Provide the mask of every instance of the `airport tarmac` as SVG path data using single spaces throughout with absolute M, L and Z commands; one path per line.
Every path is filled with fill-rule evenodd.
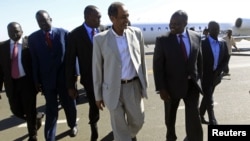
M 234 50 L 230 62 L 230 72 L 231 76 L 224 77 L 221 84 L 215 89 L 214 97 L 215 103 L 215 113 L 219 124 L 232 125 L 242 124 L 245 125 L 250 125 L 250 97 L 249 93 L 250 87 L 250 42 L 245 40 L 237 43 L 238 48 L 240 48 L 240 52 Z M 163 102 L 157 94 L 155 94 L 154 87 L 154 83 L 152 67 L 152 62 L 154 45 L 151 45 L 145 48 L 146 52 L 146 60 L 148 68 L 149 83 L 148 94 L 149 98 L 144 100 L 145 106 L 145 123 L 142 129 L 137 136 L 137 141 L 165 141 L 166 129 L 164 122 L 164 115 Z M 88 124 L 88 105 L 84 90 L 80 84 L 78 84 L 80 94 L 80 98 L 77 105 L 78 115 L 77 114 L 78 122 L 78 135 L 72 138 L 67 133 L 68 129 L 63 109 L 59 111 L 59 116 L 57 128 L 57 141 L 90 141 L 90 128 Z M 5 93 L 1 93 L 2 98 L 0 101 L 0 141 L 26 141 L 28 138 L 26 124 L 21 120 L 13 116 L 10 111 L 7 98 Z M 100 112 L 100 121 L 98 122 L 99 134 L 98 141 L 113 141 L 112 132 L 110 124 L 109 113 L 106 107 L 103 111 Z M 184 112 L 185 108 L 181 100 L 177 115 L 176 125 L 177 141 L 182 141 L 185 136 L 185 119 Z M 37 105 L 38 111 L 44 111 L 44 97 L 39 93 L 37 96 Z M 44 141 L 44 123 L 45 119 L 43 119 L 43 124 L 38 133 L 38 141 Z M 207 125 L 203 125 L 204 141 L 207 141 Z

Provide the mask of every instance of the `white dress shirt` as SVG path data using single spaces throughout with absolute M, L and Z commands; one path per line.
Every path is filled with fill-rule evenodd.
M 118 35 L 112 30 L 116 38 L 116 40 L 118 48 L 120 55 L 122 66 L 121 75 L 122 73 L 121 78 L 123 80 L 129 80 L 135 77 L 136 75 L 136 71 L 132 62 L 131 57 L 129 51 L 128 45 L 125 33 L 121 36 Z

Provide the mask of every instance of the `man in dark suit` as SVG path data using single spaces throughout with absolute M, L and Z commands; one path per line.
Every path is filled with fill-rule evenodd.
M 182 98 L 184 101 L 185 107 L 186 136 L 185 140 L 194 141 L 203 141 L 203 133 L 201 124 L 199 116 L 198 103 L 199 105 L 199 93 L 202 92 L 200 80 L 202 73 L 202 57 L 200 47 L 201 49 L 201 39 L 200 35 L 193 31 L 189 30 L 184 30 L 187 24 L 188 18 L 187 13 L 181 10 L 177 10 L 172 16 L 170 22 L 170 27 L 171 31 L 167 33 L 167 35 L 157 38 L 154 52 L 153 61 L 153 67 L 156 90 L 160 95 L 161 99 L 164 101 L 165 111 L 165 122 L 167 129 L 167 133 L 166 137 L 167 141 L 176 141 L 177 137 L 175 131 L 175 125 L 177 109 L 180 101 Z
M 66 85 L 65 70 L 65 51 L 67 42 L 67 38 L 68 32 L 64 29 L 60 28 L 52 27 L 52 20 L 47 11 L 43 10 L 39 10 L 36 14 L 36 19 L 40 29 L 32 33 L 29 37 L 28 41 L 32 58 L 32 64 L 35 84 L 38 91 L 42 91 L 45 97 L 46 103 L 46 110 L 45 133 L 45 137 L 46 141 L 55 141 L 56 130 L 58 115 L 58 95 L 62 106 L 65 112 L 68 125 L 70 128 L 70 136 L 74 137 L 77 133 L 77 129 L 76 116 L 77 112 L 75 99 L 72 99 L 69 95 L 67 91 Z
M 16 116 L 26 121 L 29 135 L 29 141 L 37 141 L 37 128 L 41 128 L 36 126 L 36 116 L 37 112 L 36 109 L 36 98 L 37 92 L 34 85 L 32 75 L 32 66 L 30 53 L 27 44 L 27 38 L 22 39 L 23 31 L 20 24 L 16 22 L 12 22 L 7 25 L 8 33 L 10 39 L 5 41 L 0 44 L 0 68 L 2 68 L 3 72 L 5 86 L 5 90 L 7 95 L 11 111 Z M 38 120 L 39 126 L 41 125 L 41 120 Z M 16 66 L 15 64 L 16 61 Z
M 99 119 L 99 110 L 96 105 L 95 101 L 93 85 L 92 70 L 92 62 L 93 42 L 92 44 L 93 37 L 93 33 L 96 33 L 100 31 L 96 28 L 98 28 L 100 24 L 100 21 L 101 15 L 97 7 L 92 5 L 90 5 L 85 8 L 84 12 L 84 16 L 85 22 L 81 25 L 70 32 L 68 40 L 68 46 L 66 52 L 66 75 L 67 85 L 68 91 L 71 97 L 74 98 L 77 96 L 77 91 L 75 88 L 75 71 L 76 57 L 78 57 L 80 73 L 81 78 L 80 82 L 84 87 L 86 91 L 88 99 L 89 105 L 89 122 L 91 129 L 91 141 L 97 141 L 98 135 L 97 127 L 97 123 Z
M 204 94 L 201 102 L 200 109 L 201 122 L 204 123 L 208 123 L 212 125 L 214 125 L 218 124 L 214 114 L 214 104 L 213 95 L 215 87 L 221 82 L 222 74 L 221 74 L 223 70 L 227 64 L 229 59 L 229 54 L 227 48 L 226 42 L 223 40 L 218 38 L 218 35 L 220 31 L 220 27 L 218 23 L 214 21 L 210 21 L 212 22 L 209 22 L 208 27 L 209 34 L 202 42 L 203 65 L 203 73 L 202 86 Z M 205 120 L 204 115 L 206 111 L 207 111 L 209 119 L 209 123 Z

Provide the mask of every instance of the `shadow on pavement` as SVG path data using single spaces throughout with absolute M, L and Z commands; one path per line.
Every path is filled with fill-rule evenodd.
M 105 136 L 105 137 L 100 140 L 101 141 L 113 141 L 114 139 L 112 130 L 110 133 Z
M 11 117 L 1 120 L 0 119 L 0 123 L 1 127 L 0 125 L 0 131 L 8 129 L 23 123 L 25 123 L 25 121 L 16 117 L 13 115 L 9 116 Z

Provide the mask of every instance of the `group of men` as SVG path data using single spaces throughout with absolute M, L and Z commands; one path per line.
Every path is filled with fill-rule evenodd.
M 76 86 L 77 76 L 81 77 L 80 82 L 85 88 L 89 104 L 89 121 L 91 132 L 91 141 L 98 141 L 98 128 L 97 123 L 100 118 L 99 110 L 107 106 L 110 114 L 111 125 L 115 141 L 137 141 L 136 136 L 144 124 L 144 109 L 143 98 L 147 98 L 148 79 L 145 59 L 143 34 L 140 29 L 129 25 L 129 15 L 128 10 L 122 2 L 113 2 L 108 9 L 108 15 L 112 23 L 111 28 L 102 32 L 99 30 L 101 14 L 96 6 L 92 5 L 87 6 L 84 11 L 84 23 L 69 32 L 62 28 L 52 27 L 52 19 L 46 10 L 39 10 L 36 14 L 36 19 L 40 29 L 22 39 L 23 32 L 20 24 L 12 21 L 7 28 L 10 39 L 0 44 L 0 66 L 3 71 L 5 88 L 12 113 L 28 122 L 29 141 L 37 141 L 36 102 L 36 96 L 37 92 L 43 92 L 46 101 L 44 137 L 46 141 L 56 141 L 56 123 L 58 116 L 58 96 L 66 115 L 67 123 L 70 129 L 69 135 L 75 137 L 78 131 L 76 119 L 77 113 L 75 100 L 78 94 Z M 186 136 L 185 141 L 203 141 L 202 123 L 217 124 L 213 109 L 213 91 L 220 82 L 222 72 L 229 60 L 229 55 L 226 42 L 218 38 L 220 28 L 218 23 L 214 21 L 209 22 L 208 27 L 209 34 L 203 41 L 197 32 L 185 29 L 188 22 L 188 16 L 185 11 L 179 10 L 171 15 L 170 26 L 171 31 L 160 37 L 157 37 L 153 57 L 153 68 L 156 91 L 164 102 L 165 122 L 167 128 L 166 141 L 176 141 L 175 125 L 177 110 L 180 100 L 184 100 L 185 105 L 186 129 Z M 208 111 L 209 123 L 205 121 L 204 114 Z M 201 92 L 203 98 L 199 109 L 199 98 Z M 78 66 L 80 74 L 76 73 Z

